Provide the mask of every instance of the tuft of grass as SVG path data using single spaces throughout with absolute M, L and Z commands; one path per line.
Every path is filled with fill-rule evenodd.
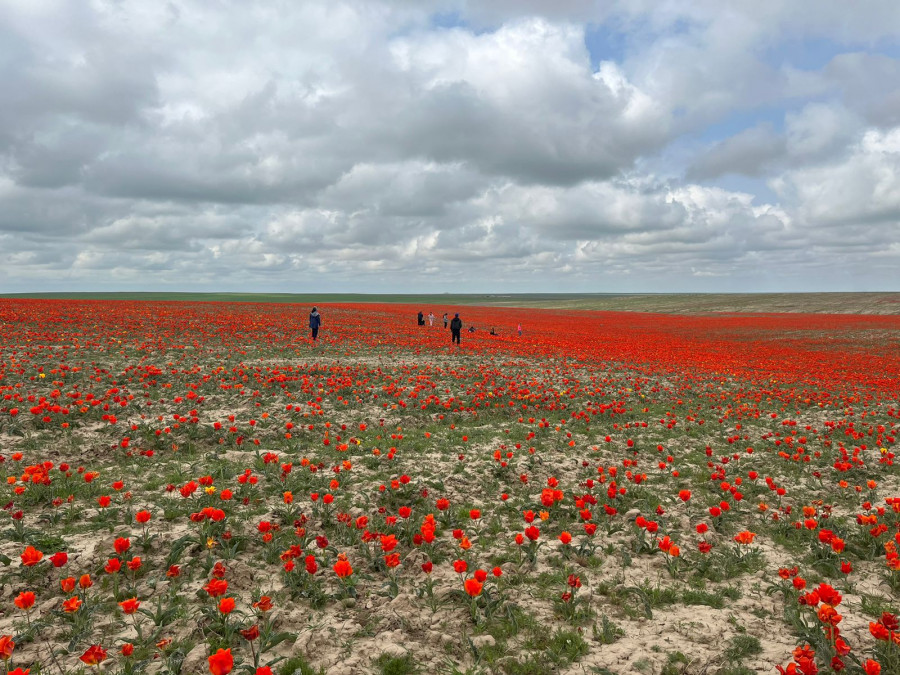
M 733 637 L 724 653 L 725 658 L 730 662 L 739 662 L 748 657 L 760 654 L 762 651 L 760 640 L 753 635 L 740 634 Z
M 604 614 L 601 619 L 599 630 L 596 623 L 593 626 L 593 635 L 594 639 L 602 644 L 612 644 L 626 633 L 614 623 Z
M 503 671 L 506 675 L 549 675 L 554 672 L 553 667 L 543 661 L 530 659 L 525 661 L 510 661 L 503 663 L 502 667 Z
M 284 661 L 278 671 L 279 675 L 325 675 L 325 671 L 323 667 L 317 671 L 301 656 L 294 656 Z
M 633 664 L 634 670 L 640 673 L 647 675 L 651 673 L 653 669 L 652 664 L 650 660 L 646 658 L 642 658 L 638 660 Z
M 682 595 L 682 601 L 687 605 L 700 605 L 707 606 L 718 609 L 724 608 L 726 600 L 736 600 L 740 598 L 741 594 L 739 589 L 732 587 L 724 587 L 713 592 L 696 589 L 685 589 Z
M 408 653 L 401 656 L 392 656 L 386 653 L 379 656 L 375 663 L 379 667 L 381 675 L 411 675 L 417 672 L 417 666 L 414 657 Z
M 677 651 L 669 654 L 667 661 L 660 672 L 660 675 L 680 675 L 685 672 L 686 667 L 690 664 L 690 660 L 681 651 Z
M 879 596 L 868 594 L 862 594 L 861 608 L 864 613 L 874 618 L 880 618 L 883 613 L 897 614 L 897 610 L 895 606 L 891 604 L 889 600 Z

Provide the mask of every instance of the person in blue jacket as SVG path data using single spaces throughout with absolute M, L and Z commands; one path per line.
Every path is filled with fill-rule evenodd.
M 312 340 L 316 342 L 319 329 L 322 324 L 322 318 L 317 309 L 318 308 L 314 306 L 309 316 L 309 325 L 311 332 Z

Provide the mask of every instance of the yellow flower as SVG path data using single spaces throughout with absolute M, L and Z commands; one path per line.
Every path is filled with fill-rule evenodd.
M 542 521 L 546 521 L 549 517 L 549 512 L 545 511 L 540 511 L 539 516 Z
M 213 549 L 216 545 L 217 544 L 214 538 L 208 538 L 206 544 L 208 549 Z
M 214 486 L 207 486 L 205 489 L 206 494 L 211 495 L 215 493 L 216 491 L 216 487 Z

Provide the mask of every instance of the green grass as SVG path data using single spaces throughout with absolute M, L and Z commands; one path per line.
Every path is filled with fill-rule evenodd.
M 63 292 L 45 293 L 2 294 L 0 298 L 62 299 L 120 301 L 260 303 L 295 303 L 303 305 L 324 305 L 340 303 L 376 303 L 418 305 L 422 307 L 473 306 L 513 307 L 576 310 L 626 311 L 673 313 L 752 312 L 871 313 L 896 314 L 897 293 L 874 292 L 868 293 L 740 293 L 728 294 L 646 293 L 558 293 L 416 294 L 308 293 L 222 293 L 152 292 Z
M 681 652 L 674 652 L 669 654 L 666 664 L 663 667 L 661 671 L 661 675 L 679 675 L 684 672 L 686 667 L 690 664 L 690 660 Z
M 379 669 L 382 675 L 409 675 L 418 672 L 414 657 L 410 654 L 406 654 L 402 656 L 392 656 L 388 654 L 382 654 L 375 662 Z
M 317 670 L 310 666 L 306 659 L 300 656 L 294 656 L 283 662 L 277 670 L 280 675 L 324 675 L 325 671 L 323 667 Z
M 730 642 L 724 653 L 725 658 L 730 662 L 739 662 L 747 657 L 757 655 L 762 652 L 762 647 L 759 639 L 750 635 L 736 635 Z

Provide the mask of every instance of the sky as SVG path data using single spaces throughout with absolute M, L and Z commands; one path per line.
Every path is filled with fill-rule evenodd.
M 619 0 L 296 0 L 248 2 L 244 0 L 0 0 L 0 293 L 52 291 L 465 292 L 719 292 L 900 291 L 900 3 L 895 0 Z

